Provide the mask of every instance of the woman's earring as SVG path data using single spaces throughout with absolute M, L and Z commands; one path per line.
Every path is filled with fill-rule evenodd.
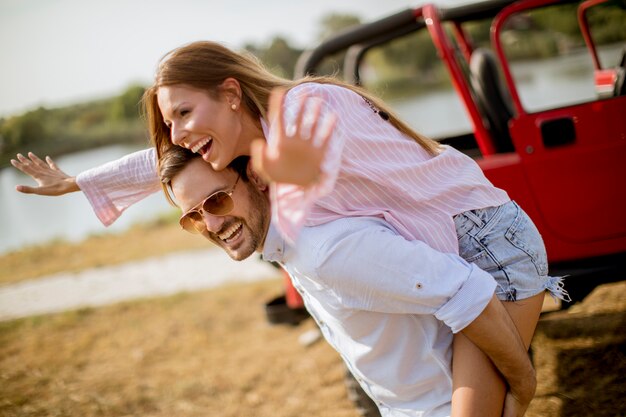
M 236 104 L 232 104 L 231 107 L 231 108 L 233 111 L 237 109 L 237 105 Z

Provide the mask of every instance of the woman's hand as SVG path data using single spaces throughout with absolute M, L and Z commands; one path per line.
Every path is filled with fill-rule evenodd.
M 20 154 L 17 154 L 17 160 L 12 159 L 11 163 L 14 167 L 33 178 L 39 186 L 35 187 L 20 185 L 16 186 L 16 190 L 23 193 L 52 196 L 57 196 L 80 190 L 76 182 L 75 177 L 72 177 L 61 171 L 51 158 L 47 156 L 45 162 L 38 157 L 33 152 L 28 152 L 28 158 Z
M 304 118 L 307 107 L 307 97 L 302 100 L 296 119 L 294 132 L 286 133 L 284 123 L 284 99 L 286 91 L 282 89 L 276 89 L 271 93 L 268 116 L 276 135 L 275 142 L 270 145 L 264 140 L 258 139 L 251 144 L 251 154 L 253 169 L 267 181 L 293 184 L 306 187 L 312 185 L 318 181 L 321 172 L 321 168 L 336 122 L 336 117 L 331 115 L 324 128 L 326 129 L 322 134 L 320 124 L 321 102 L 312 102 L 308 110 L 311 111 L 311 123 L 305 123 Z

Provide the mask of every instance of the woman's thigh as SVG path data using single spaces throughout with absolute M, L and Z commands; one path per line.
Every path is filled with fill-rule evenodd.
M 510 202 L 501 206 L 469 211 L 454 217 L 459 242 L 459 253 L 467 261 L 490 273 L 497 282 L 496 294 L 509 313 L 527 347 L 529 346 L 538 320 L 546 290 L 562 298 L 564 293 L 560 279 L 549 277 L 545 247 L 538 231 L 530 219 L 516 203 Z M 489 359 L 461 333 L 454 337 L 453 358 L 453 393 L 452 410 L 454 416 L 501 416 L 506 385 Z
M 486 417 L 500 417 L 506 392 L 506 384 L 487 356 L 462 334 L 458 333 L 454 336 L 453 355 L 453 383 L 452 416 L 467 417 L 475 416 Z M 503 302 L 527 348 L 529 347 L 543 304 L 544 292 L 526 299 L 514 302 Z

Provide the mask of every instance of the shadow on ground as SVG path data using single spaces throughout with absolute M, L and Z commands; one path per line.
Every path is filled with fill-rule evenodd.
M 599 287 L 582 302 L 575 305 L 568 310 L 549 313 L 543 316 L 539 323 L 533 343 L 534 362 L 537 370 L 538 388 L 536 397 L 528 411 L 527 416 L 532 417 L 546 416 L 563 417 L 607 417 L 626 416 L 626 322 L 626 281 Z

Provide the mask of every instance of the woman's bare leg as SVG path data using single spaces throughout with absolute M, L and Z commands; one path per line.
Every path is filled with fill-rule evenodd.
M 471 416 L 490 417 L 500 417 L 502 413 L 503 403 L 506 392 L 506 385 L 500 375 L 486 355 L 470 342 L 466 337 L 459 333 L 455 335 L 453 347 L 453 378 L 452 417 L 467 417 Z M 502 302 L 514 322 L 527 348 L 529 347 L 541 310 L 545 292 L 529 298 L 514 302 Z

